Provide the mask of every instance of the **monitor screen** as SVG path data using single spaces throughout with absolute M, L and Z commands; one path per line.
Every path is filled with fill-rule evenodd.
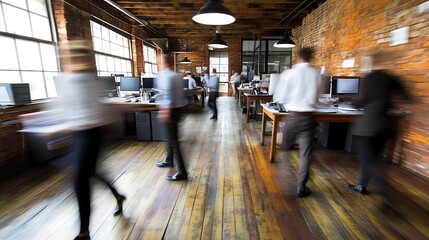
M 189 79 L 183 79 L 183 88 L 187 90 L 189 86 Z
M 331 97 L 348 98 L 353 98 L 358 96 L 359 92 L 360 77 L 338 76 L 332 76 L 331 79 Z
M 150 89 L 154 88 L 154 78 L 150 77 L 142 77 L 142 82 L 144 90 L 145 89 Z
M 138 77 L 121 77 L 120 84 L 120 91 L 140 91 L 140 78 Z
M 201 76 L 198 76 L 194 77 L 197 87 L 198 86 L 202 87 L 203 86 L 202 83 Z
M 117 89 L 116 86 L 115 77 L 113 76 L 93 76 L 93 81 L 96 91 L 98 91 L 101 97 L 117 97 L 118 95 Z

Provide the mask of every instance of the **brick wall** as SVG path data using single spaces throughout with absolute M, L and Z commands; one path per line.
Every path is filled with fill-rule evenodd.
M 374 50 L 385 49 L 396 53 L 398 57 L 392 65 L 392 71 L 401 76 L 404 84 L 416 99 L 418 103 L 411 105 L 404 105 L 399 107 L 412 111 L 402 126 L 404 132 L 402 140 L 403 147 L 402 151 L 403 155 L 402 165 L 411 170 L 429 178 L 429 123 L 426 119 L 429 113 L 429 11 L 418 13 L 417 6 L 426 1 L 422 0 L 390 0 L 358 1 L 328 0 L 304 19 L 302 25 L 292 31 L 298 46 L 314 46 L 317 51 L 315 63 L 319 68 L 323 66 L 332 75 L 353 75 L 364 76 L 360 69 L 364 62 L 364 57 Z M 408 43 L 390 46 L 390 37 L 391 31 L 408 26 L 410 35 Z M 354 59 L 354 67 L 348 68 L 341 68 L 344 59 Z M 398 152 L 395 156 L 398 162 L 400 156 Z

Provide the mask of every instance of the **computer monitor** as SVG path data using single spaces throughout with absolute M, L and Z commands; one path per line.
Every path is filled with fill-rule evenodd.
M 270 95 L 274 95 L 277 85 L 280 79 L 280 75 L 282 74 L 276 73 L 271 73 L 270 76 L 270 80 L 268 88 L 268 94 Z
M 189 85 L 189 79 L 183 79 L 183 87 L 186 91 L 188 89 Z
M 198 86 L 203 87 L 201 78 L 203 78 L 201 76 L 198 76 L 194 77 L 197 87 Z
M 95 89 L 98 91 L 100 97 L 118 97 L 118 90 L 117 92 L 115 77 L 113 76 L 94 76 L 92 77 Z
M 350 99 L 357 98 L 359 93 L 360 79 L 360 77 L 354 76 L 331 76 L 331 88 L 330 92 L 331 98 Z
M 127 92 L 124 94 L 135 95 L 139 95 L 140 92 L 141 82 L 139 77 L 121 77 L 120 84 L 120 91 L 123 92 Z
M 142 86 L 144 91 L 149 91 L 153 89 L 154 87 L 154 78 L 152 77 L 142 77 Z

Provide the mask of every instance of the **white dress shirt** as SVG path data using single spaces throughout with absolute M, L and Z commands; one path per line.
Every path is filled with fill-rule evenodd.
M 309 63 L 299 63 L 294 65 L 292 69 L 286 70 L 282 73 L 276 89 L 273 96 L 273 101 L 284 105 L 287 111 L 304 112 L 310 112 L 315 110 L 315 106 L 317 95 L 321 85 L 321 76 L 319 71 L 309 65 Z

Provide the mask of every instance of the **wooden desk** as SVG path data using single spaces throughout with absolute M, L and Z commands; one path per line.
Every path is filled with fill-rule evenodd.
M 261 104 L 263 111 L 262 120 L 261 137 L 260 141 L 262 146 L 264 145 L 266 125 L 266 122 L 269 120 L 273 121 L 273 125 L 272 129 L 271 140 L 270 153 L 269 158 L 271 163 L 273 164 L 275 155 L 277 134 L 278 126 L 279 122 L 283 121 L 283 118 L 288 116 L 288 113 L 282 113 L 269 109 L 265 104 Z M 330 113 L 314 113 L 316 123 L 317 122 L 354 122 L 359 114 Z
M 239 88 L 241 87 L 237 88 L 238 92 L 239 100 L 239 106 L 243 108 L 244 102 L 243 103 L 244 93 L 249 93 L 249 94 L 253 93 L 253 88 Z
M 246 110 L 247 123 L 249 122 L 250 114 L 250 105 L 251 101 L 265 101 L 265 102 L 272 101 L 273 97 L 272 95 L 263 95 L 265 94 L 257 95 L 248 93 L 244 93 L 244 97 L 245 96 L 247 100 L 246 101 L 247 105 L 246 103 L 247 112 Z M 258 103 L 256 102 L 255 105 L 256 107 Z
M 206 92 L 204 88 L 203 89 L 199 89 L 187 90 L 187 95 L 191 97 L 193 97 L 195 95 L 200 95 L 201 97 L 201 108 L 204 108 L 205 106 L 205 102 Z

